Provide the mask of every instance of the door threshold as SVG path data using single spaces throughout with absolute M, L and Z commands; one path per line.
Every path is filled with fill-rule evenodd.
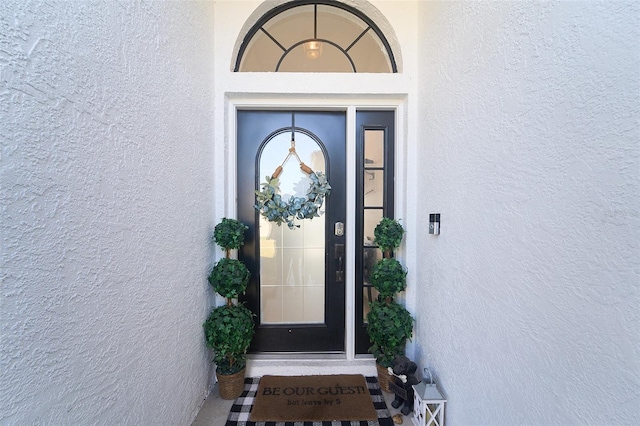
M 361 374 L 365 376 L 377 376 L 377 372 L 374 357 L 347 359 L 344 353 L 265 353 L 248 355 L 246 377 L 261 377 L 265 375 L 279 375 L 283 376 L 306 375 L 356 374 Z

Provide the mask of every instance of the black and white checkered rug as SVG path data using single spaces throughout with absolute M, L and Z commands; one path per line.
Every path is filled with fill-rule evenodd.
M 383 394 L 376 377 L 366 377 L 367 385 L 375 408 L 378 416 L 378 421 L 348 421 L 288 422 L 253 422 L 249 421 L 249 417 L 258 388 L 260 378 L 245 378 L 245 385 L 244 390 L 240 397 L 235 400 L 230 412 L 225 426 L 392 426 L 393 422 L 386 405 Z

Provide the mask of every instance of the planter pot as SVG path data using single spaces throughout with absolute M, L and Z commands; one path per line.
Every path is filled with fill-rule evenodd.
M 382 390 L 388 393 L 392 393 L 391 392 L 389 384 L 390 376 L 388 372 L 387 368 L 381 366 L 380 364 L 376 363 L 376 365 L 378 376 L 378 381 Z
M 216 372 L 218 382 L 220 397 L 226 400 L 234 400 L 239 397 L 242 393 L 244 389 L 245 368 L 237 373 L 229 375 L 223 375 Z

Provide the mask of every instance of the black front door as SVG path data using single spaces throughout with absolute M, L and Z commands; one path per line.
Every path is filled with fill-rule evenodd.
M 249 352 L 343 352 L 345 348 L 345 273 L 344 268 L 345 236 L 346 166 L 345 157 L 346 117 L 344 112 L 326 111 L 237 111 L 237 171 L 238 219 L 249 226 L 246 241 L 239 254 L 251 272 L 251 280 L 243 300 L 256 316 L 256 333 Z M 299 228 L 290 229 L 286 224 L 280 226 L 263 218 L 254 207 L 256 201 L 255 192 L 287 157 L 292 147 L 303 162 L 316 172 L 325 172 L 332 189 L 324 204 L 320 217 L 296 221 Z M 285 199 L 288 195 L 303 196 L 309 186 L 308 176 L 300 170 L 297 157 L 293 154 L 287 160 L 280 175 L 280 190 Z

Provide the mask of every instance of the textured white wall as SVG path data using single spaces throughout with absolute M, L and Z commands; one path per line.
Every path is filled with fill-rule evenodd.
M 212 144 L 212 56 L 213 8 L 211 2 L 73 1 L 40 1 L 6 0 L 0 3 L 0 120 L 2 204 L 0 424 L 103 424 L 178 425 L 191 423 L 206 393 L 209 363 L 201 326 L 211 301 L 205 278 L 209 263 L 213 189 L 211 184 Z
M 640 212 L 639 168 L 640 59 L 640 3 L 633 1 L 608 2 L 421 2 L 420 158 L 422 212 L 442 212 L 442 235 L 432 238 L 423 226 L 421 233 L 424 257 L 418 269 L 418 301 L 425 309 L 417 314 L 417 353 L 422 363 L 432 365 L 449 400 L 447 411 L 449 425 L 490 424 L 552 424 L 563 425 L 640 424 L 639 335 Z

